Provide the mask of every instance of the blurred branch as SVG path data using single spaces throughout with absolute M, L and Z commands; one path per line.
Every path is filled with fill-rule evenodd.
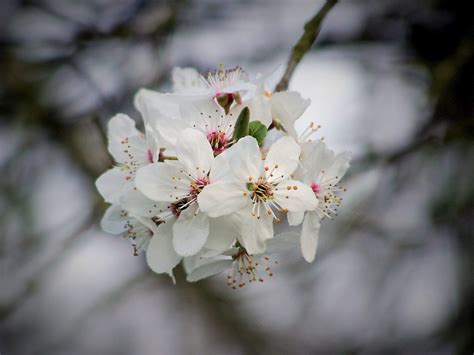
M 111 306 L 116 304 L 128 296 L 129 292 L 135 290 L 137 286 L 141 285 L 149 281 L 153 278 L 153 274 L 146 272 L 132 277 L 124 282 L 123 284 L 109 292 L 103 297 L 102 297 L 88 309 L 81 313 L 81 315 L 61 334 L 51 341 L 40 344 L 34 353 L 37 354 L 53 353 L 65 344 L 69 344 L 71 341 L 91 318 L 98 313 Z
M 30 277 L 19 294 L 15 295 L 14 299 L 11 303 L 4 305 L 0 305 L 0 322 L 6 320 L 9 316 L 13 314 L 31 297 L 38 293 L 42 286 L 46 286 L 44 280 L 48 275 L 50 271 L 62 261 L 67 255 L 67 251 L 73 247 L 75 243 L 83 234 L 85 232 L 92 227 L 102 212 L 101 206 L 97 206 L 91 214 L 81 224 L 76 231 L 62 241 L 58 251 L 47 261 L 38 267 L 34 275 Z
M 322 8 L 317 12 L 315 16 L 306 23 L 304 27 L 304 32 L 297 42 L 294 46 L 286 67 L 285 73 L 280 81 L 277 85 L 275 91 L 283 91 L 287 89 L 291 78 L 295 69 L 305 54 L 309 51 L 319 34 L 322 22 L 331 9 L 337 2 L 337 0 L 326 0 L 326 1 Z

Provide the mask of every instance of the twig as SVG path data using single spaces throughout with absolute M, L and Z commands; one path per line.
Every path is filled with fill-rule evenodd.
M 303 34 L 293 48 L 287 64 L 286 70 L 282 78 L 276 87 L 275 91 L 282 91 L 287 89 L 290 80 L 296 67 L 304 56 L 310 49 L 317 38 L 320 31 L 321 25 L 324 19 L 333 6 L 337 3 L 337 0 L 326 0 L 326 2 L 320 10 L 316 14 L 316 15 L 305 24 Z

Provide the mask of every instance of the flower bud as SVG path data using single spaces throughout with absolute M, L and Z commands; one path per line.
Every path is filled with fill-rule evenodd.
M 234 101 L 234 99 L 233 94 L 224 93 L 216 96 L 216 100 L 219 105 L 224 109 L 226 114 L 228 114 L 231 106 Z

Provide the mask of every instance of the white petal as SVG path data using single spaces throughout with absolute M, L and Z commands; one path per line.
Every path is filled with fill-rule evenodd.
M 249 211 L 245 211 L 239 212 L 240 218 L 240 233 L 239 240 L 249 254 L 259 254 L 264 252 L 266 247 L 265 242 L 273 237 L 273 218 L 265 214 L 262 214 L 260 220 L 251 215 Z
M 130 222 L 134 229 L 135 234 L 133 238 L 129 238 L 129 240 L 134 247 L 134 255 L 138 255 L 147 249 L 150 242 L 153 236 L 156 231 L 156 228 L 153 230 L 147 227 L 147 225 L 140 225 L 142 222 L 131 218 Z
M 209 177 L 210 183 L 212 183 L 220 180 L 224 180 L 233 177 L 230 166 L 230 157 L 229 150 L 225 150 L 214 158 L 213 164 L 210 173 Z
M 135 106 L 142 116 L 146 126 L 148 126 L 159 135 L 159 140 L 163 142 L 165 146 L 170 147 L 174 146 L 181 129 L 185 128 L 181 120 L 179 101 L 179 96 L 171 94 L 165 94 L 145 89 L 141 89 L 135 96 L 134 102 Z
M 297 134 L 294 128 L 294 123 L 304 112 L 310 103 L 310 99 L 303 99 L 298 92 L 285 91 L 283 92 L 278 92 L 273 94 L 271 98 L 272 108 L 272 112 L 274 119 L 279 120 L 287 132 L 291 135 L 296 138 Z
M 197 268 L 193 271 L 187 276 L 187 282 L 195 282 L 211 276 L 215 275 L 231 268 L 233 261 L 229 259 L 227 260 L 219 260 L 208 263 L 201 266 Z
M 223 87 L 222 93 L 228 93 L 233 94 L 231 93 L 239 92 L 241 95 L 243 101 L 247 100 L 251 97 L 252 97 L 256 89 L 256 85 L 250 82 L 240 80 L 234 84 L 228 86 L 224 88 Z
M 302 144 L 302 148 L 301 161 L 304 178 L 307 183 L 316 181 L 321 171 L 329 168 L 334 160 L 334 153 L 328 149 L 323 141 L 319 140 L 314 142 L 307 142 Z
M 189 181 L 186 176 L 182 174 L 180 169 L 176 164 L 158 163 L 154 163 L 142 168 L 138 170 L 135 181 L 136 187 L 146 196 L 154 201 L 175 202 L 183 198 L 183 195 L 187 195 L 189 192 Z
M 270 101 L 265 95 L 261 94 L 256 94 L 252 99 L 245 103 L 246 107 L 248 107 L 250 111 L 250 121 L 259 121 L 267 127 L 272 123 L 271 105 Z
M 171 223 L 166 223 L 159 226 L 157 234 L 153 236 L 149 244 L 146 252 L 147 262 L 150 268 L 157 273 L 166 273 L 173 277 L 172 270 L 180 261 L 181 257 L 174 250 L 172 242 L 172 236 Z
M 116 235 L 124 233 L 126 230 L 126 222 L 127 218 L 124 214 L 125 212 L 120 205 L 111 205 L 106 211 L 102 219 L 100 224 L 102 229 L 106 232 L 112 234 L 116 234 Z
M 129 172 L 125 171 L 117 167 L 113 167 L 115 168 L 110 169 L 101 175 L 96 181 L 96 187 L 99 192 L 106 202 L 110 203 L 119 204 L 121 196 L 133 189 L 133 181 L 131 180 L 131 176 Z
M 120 199 L 121 204 L 129 213 L 131 215 L 135 217 L 146 217 L 150 218 L 155 216 L 164 210 L 167 209 L 168 203 L 161 203 L 150 199 L 144 195 L 138 190 L 132 190 Z
M 280 80 L 283 75 L 284 70 L 284 66 L 280 64 L 280 65 L 275 68 L 275 69 L 268 73 L 263 75 L 262 78 L 265 84 L 265 90 L 267 90 L 271 92 L 273 92 L 276 86 Z
M 279 130 L 275 129 L 270 129 L 272 130 L 269 130 L 265 138 L 264 142 L 262 146 L 262 151 L 268 153 L 269 150 L 272 145 L 281 138 L 285 136 L 285 133 Z
M 240 179 L 246 181 L 250 178 L 257 180 L 261 175 L 263 163 L 262 162 L 261 153 L 256 139 L 250 136 L 242 138 L 233 146 L 229 149 L 230 159 L 230 166 L 235 176 Z
M 296 226 L 302 223 L 304 218 L 304 212 L 289 212 L 287 216 L 288 220 L 288 224 L 291 226 Z
M 195 68 L 187 67 L 186 68 L 174 67 L 172 71 L 172 75 L 173 91 L 180 92 L 200 92 L 199 88 L 200 89 L 205 87 L 200 74 Z
M 287 178 L 295 171 L 299 164 L 299 158 L 301 151 L 299 146 L 294 139 L 288 136 L 285 136 L 276 141 L 270 148 L 264 163 L 265 167 L 267 168 L 266 173 L 267 178 L 271 181 L 276 179 Z
M 216 182 L 206 186 L 200 193 L 198 196 L 198 202 L 200 209 L 211 217 L 218 217 L 230 214 L 244 207 L 250 203 L 249 197 L 244 196 L 246 189 L 243 183 L 237 182 Z
M 176 251 L 179 255 L 186 256 L 194 255 L 200 251 L 206 242 L 209 234 L 209 221 L 207 215 L 201 212 L 196 213 L 196 209 L 194 206 L 190 206 L 182 212 L 174 224 L 173 229 L 173 245 Z
M 200 253 L 197 254 L 192 256 L 182 258 L 182 265 L 184 270 L 186 274 L 190 273 L 199 266 L 202 264 L 200 263 L 202 260 L 200 256 Z
M 188 128 L 182 132 L 178 140 L 178 143 L 176 149 L 177 151 L 178 161 L 182 163 L 186 171 L 191 174 L 196 178 L 205 177 L 210 170 L 214 159 L 213 151 L 205 135 L 201 132 L 195 129 Z
M 306 214 L 304 222 L 303 222 L 301 238 L 301 248 L 302 254 L 304 258 L 307 262 L 313 262 L 315 258 L 316 252 L 319 236 L 320 222 L 319 218 L 316 213 L 312 212 Z
M 321 183 L 328 180 L 332 180 L 331 184 L 335 184 L 339 182 L 341 178 L 345 175 L 349 167 L 351 158 L 349 153 L 339 153 L 336 157 L 330 167 L 325 171 L 324 178 Z
M 223 252 L 231 247 L 235 240 L 237 236 L 238 231 L 237 226 L 232 216 L 224 216 L 226 217 L 213 218 L 209 219 L 210 223 L 209 236 L 204 248 L 208 249 L 218 253 Z
M 287 181 L 280 183 L 274 191 L 275 202 L 279 204 L 283 209 L 287 209 L 291 212 L 302 212 L 315 209 L 318 205 L 318 201 L 315 196 L 313 190 L 307 185 L 295 180 L 287 180 Z
M 212 100 L 206 97 L 200 99 L 184 102 L 180 107 L 182 119 L 186 123 L 188 127 L 199 129 L 206 134 L 213 131 L 217 131 L 224 128 L 221 125 L 225 118 L 225 114 L 224 109 Z
M 134 153 L 140 155 L 135 159 L 146 158 L 147 147 L 145 137 L 145 136 L 135 128 L 135 121 L 124 114 L 119 114 L 110 119 L 108 126 L 108 150 L 116 162 L 122 163 L 130 161 L 129 154 Z

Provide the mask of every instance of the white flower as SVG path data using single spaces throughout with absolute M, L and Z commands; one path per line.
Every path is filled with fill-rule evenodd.
M 118 114 L 109 121 L 108 128 L 108 149 L 115 161 L 117 165 L 100 176 L 96 182 L 96 187 L 106 202 L 111 203 L 118 204 L 121 197 L 134 188 L 134 180 L 136 172 L 139 168 L 149 164 L 157 159 L 157 145 L 155 139 L 148 135 L 146 136 L 135 128 L 135 121 L 123 114 Z
M 134 255 L 138 255 L 147 248 L 153 234 L 152 229 L 142 220 L 130 216 L 128 212 L 119 205 L 111 205 L 106 211 L 101 221 L 101 228 L 106 232 L 111 234 L 120 235 L 130 240 L 134 249 Z
M 297 134 L 294 128 L 295 121 L 300 118 L 310 104 L 310 99 L 303 99 L 299 92 L 292 91 L 272 92 L 276 83 L 276 74 L 278 74 L 278 69 L 268 76 L 262 78 L 258 81 L 254 96 L 242 105 L 248 106 L 251 114 L 251 120 L 259 120 L 268 127 L 274 121 L 277 126 L 281 126 L 287 133 L 296 139 Z
M 222 65 L 220 68 L 214 71 L 209 71 L 206 77 L 202 76 L 202 79 L 212 96 L 210 97 L 215 97 L 226 94 L 231 95 L 235 93 L 244 93 L 243 98 L 247 97 L 247 94 L 251 95 L 253 90 L 255 90 L 255 85 L 248 81 L 248 79 L 240 67 L 236 67 L 231 69 L 225 69 Z
M 272 116 L 273 120 L 280 124 L 289 135 L 296 139 L 297 134 L 294 128 L 295 121 L 300 118 L 310 104 L 310 99 L 304 99 L 300 93 L 292 91 L 286 91 L 282 92 L 272 93 L 270 99 Z
M 234 289 L 244 287 L 247 283 L 264 282 L 264 275 L 272 277 L 273 273 L 272 266 L 278 263 L 276 260 L 271 260 L 270 255 L 282 253 L 295 246 L 295 241 L 297 241 L 297 235 L 293 232 L 286 232 L 278 235 L 266 243 L 266 249 L 264 254 L 250 254 L 246 249 L 239 245 L 233 246 L 219 255 L 208 257 L 201 255 L 190 257 L 184 259 L 184 267 L 187 274 L 187 281 L 194 282 L 218 274 L 227 270 L 228 272 L 226 282 L 228 286 Z
M 155 272 L 168 274 L 174 279 L 172 271 L 175 266 L 181 261 L 181 257 L 174 250 L 172 243 L 172 235 L 168 228 L 173 224 L 164 222 L 173 217 L 167 205 L 168 204 L 158 203 L 147 198 L 138 191 L 133 190 L 121 198 L 121 205 L 113 205 L 109 207 L 101 221 L 101 226 L 103 230 L 109 233 L 123 236 L 131 241 L 134 249 L 134 256 L 146 251 L 148 265 Z
M 301 213 L 290 213 L 288 217 L 290 225 L 295 225 L 299 224 L 303 221 L 301 237 L 301 247 L 303 256 L 307 262 L 311 262 L 314 260 L 317 247 L 321 219 L 326 218 L 332 219 L 336 213 L 342 199 L 338 196 L 338 192 L 345 190 L 338 186 L 340 180 L 344 175 L 349 167 L 350 157 L 349 153 L 342 153 L 335 156 L 334 152 L 328 149 L 323 141 L 309 142 L 302 145 L 301 168 L 297 173 L 301 176 L 304 183 L 310 186 L 319 203 L 317 207 L 314 211 L 309 211 L 305 214 Z
M 228 151 L 229 173 L 222 176 L 218 180 L 210 179 L 210 184 L 204 187 L 198 197 L 199 207 L 211 217 L 217 217 L 231 214 L 240 211 L 246 218 L 242 228 L 247 228 L 247 233 L 243 233 L 243 245 L 250 254 L 261 253 L 264 249 L 266 240 L 273 237 L 273 220 L 280 221 L 276 214 L 290 211 L 302 212 L 316 208 L 317 201 L 310 187 L 291 178 L 299 163 L 300 147 L 291 137 L 284 137 L 273 144 L 264 161 L 256 140 L 252 137 L 244 137 Z
M 234 100 L 234 96 L 246 98 L 251 96 L 256 86 L 248 80 L 247 76 L 239 66 L 231 69 L 226 69 L 221 65 L 217 70 L 208 72 L 207 75 L 201 75 L 195 68 L 174 68 L 172 74 L 173 88 L 175 93 L 179 94 L 185 100 L 197 97 L 212 99 L 221 96 L 229 95 L 229 100 Z
M 194 128 L 204 133 L 212 147 L 216 156 L 234 143 L 232 137 L 234 132 L 235 124 L 243 106 L 236 105 L 226 114 L 225 110 L 213 100 L 207 99 L 191 100 L 193 101 L 185 100 L 180 102 L 175 96 L 167 94 L 162 94 L 147 90 L 141 90 L 136 96 L 135 102 L 138 109 L 150 122 L 150 127 L 160 137 L 160 141 L 168 148 L 173 149 L 177 146 L 177 140 L 182 131 L 187 128 Z
M 298 138 L 294 125 L 311 102 L 296 92 L 272 92 L 279 77 L 278 72 L 251 82 L 240 67 L 228 70 L 220 68 L 203 76 L 191 68 L 174 68 L 172 73 L 174 92 L 166 94 L 142 89 L 136 94 L 134 104 L 144 119 L 145 135 L 135 129 L 135 122 L 126 115 L 119 114 L 110 120 L 108 128 L 109 150 L 117 165 L 97 179 L 96 184 L 105 201 L 112 204 L 101 221 L 102 228 L 110 233 L 122 235 L 131 240 L 135 255 L 145 251 L 148 265 L 154 272 L 170 274 L 174 281 L 173 268 L 182 261 L 189 281 L 196 281 L 229 268 L 227 283 L 232 288 L 242 287 L 249 282 L 263 281 L 264 274 L 272 276 L 271 261 L 266 254 L 286 250 L 298 240 L 293 232 L 274 236 L 274 226 L 283 215 L 290 225 L 302 224 L 300 243 L 304 259 L 314 261 L 321 218 L 332 218 L 341 200 L 336 194 L 342 189 L 336 185 L 349 167 L 349 157 L 346 153 L 335 156 L 322 142 L 311 142 L 312 135 L 319 128 L 312 123 Z M 268 131 L 258 124 L 245 125 L 250 111 L 250 121 L 257 120 L 268 127 Z M 238 121 L 240 127 L 234 133 Z
M 173 244 L 177 253 L 183 256 L 193 255 L 200 251 L 206 242 L 209 234 L 209 221 L 207 215 L 201 212 L 198 204 L 197 199 L 202 190 L 215 175 L 209 173 L 213 164 L 218 164 L 222 159 L 214 159 L 213 151 L 205 135 L 197 130 L 188 128 L 181 133 L 176 146 L 178 161 L 166 161 L 162 163 L 154 163 L 139 170 L 136 179 L 136 186 L 144 195 L 155 201 L 168 202 L 170 209 L 177 218 L 172 228 L 173 236 Z M 218 166 L 215 171 L 220 171 Z

